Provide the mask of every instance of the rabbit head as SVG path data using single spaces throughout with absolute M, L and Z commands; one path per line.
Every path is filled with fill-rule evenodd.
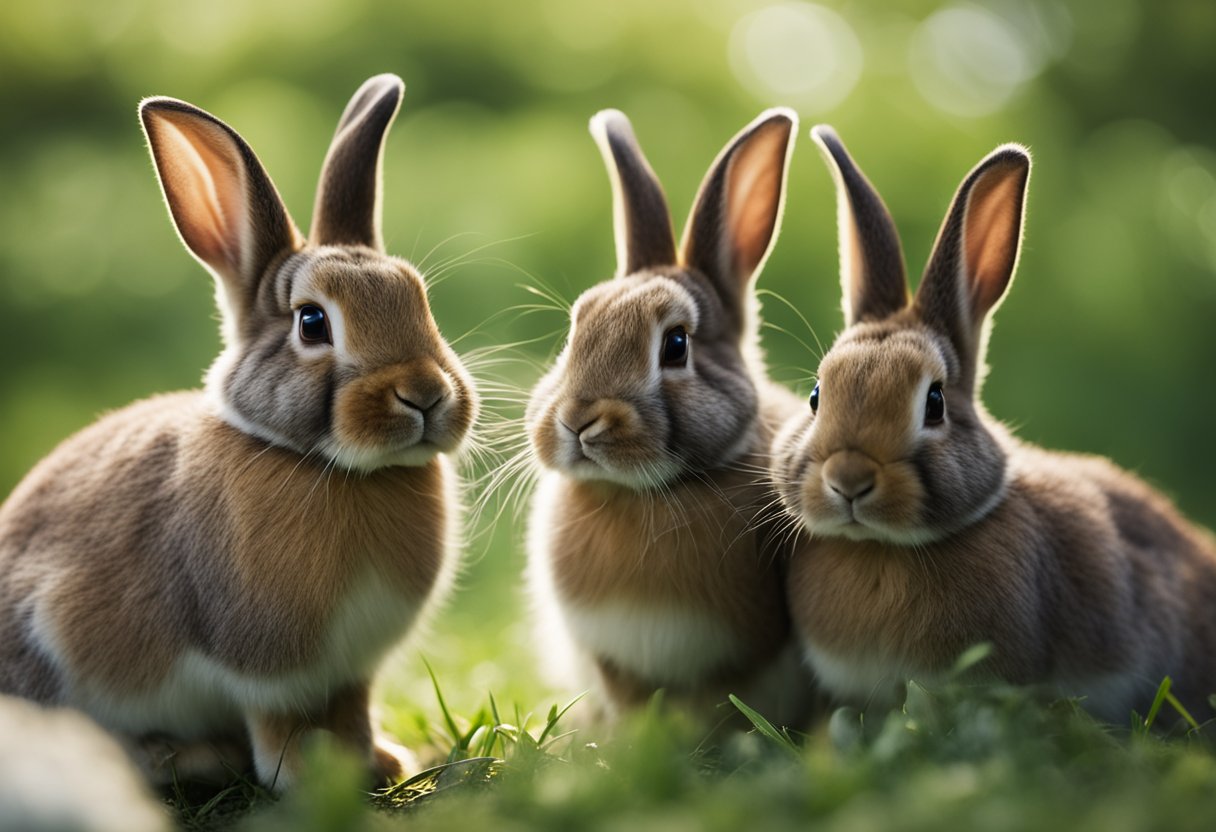
M 225 123 L 186 102 L 158 97 L 141 102 L 140 114 L 166 202 L 184 245 L 215 277 L 226 348 L 207 374 L 207 392 L 227 422 L 273 444 L 346 468 L 366 471 L 393 465 L 422 465 L 439 453 L 456 451 L 476 415 L 477 399 L 466 371 L 441 335 L 430 312 L 424 280 L 411 264 L 386 254 L 381 233 L 381 161 L 385 136 L 399 108 L 404 86 L 396 75 L 379 75 L 365 82 L 346 107 L 324 162 L 307 240 L 297 229 L 267 173 L 247 143 Z
M 578 479 L 611 482 L 637 489 L 655 488 L 676 478 L 728 464 L 750 447 L 757 419 L 757 370 L 751 281 L 761 268 L 777 232 L 797 119 L 793 111 L 777 109 L 763 113 L 727 144 L 705 176 L 678 249 L 664 192 L 638 144 L 628 119 L 615 109 L 598 113 L 589 126 L 602 154 L 612 183 L 617 264 L 617 276 L 585 291 L 572 306 L 569 337 L 553 368 L 534 389 L 526 418 L 535 453 L 543 465 Z
M 909 294 L 900 242 L 886 206 L 829 127 L 812 130 L 837 185 L 843 302 L 847 326 L 822 360 L 808 412 L 791 422 L 775 440 L 773 475 L 788 510 L 802 518 L 812 534 L 913 545 L 937 539 L 978 520 L 1000 501 L 1005 484 L 1006 456 L 1003 431 L 988 418 L 978 400 L 989 318 L 1010 284 L 1018 258 L 1031 157 L 1020 145 L 1002 145 L 980 162 L 962 182 L 942 226 L 922 281 L 913 297 Z

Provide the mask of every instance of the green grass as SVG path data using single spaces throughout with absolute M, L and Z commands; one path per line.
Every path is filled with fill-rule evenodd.
M 1036 691 L 1001 685 L 965 683 L 960 676 L 934 688 L 910 681 L 904 708 L 884 714 L 837 709 L 806 736 L 775 726 L 736 699 L 722 705 L 724 715 L 737 707 L 754 725 L 752 732 L 717 732 L 664 705 L 660 694 L 646 710 L 611 728 L 572 728 L 586 702 L 549 703 L 535 715 L 489 696 L 468 715 L 452 711 L 445 689 L 433 682 L 432 702 L 396 717 L 414 725 L 414 742 L 435 763 L 420 775 L 371 796 L 359 790 L 359 768 L 330 748 L 313 748 L 301 786 L 279 802 L 244 780 L 205 800 L 179 792 L 168 798 L 188 829 L 287 830 L 669 829 L 990 830 L 1210 830 L 1216 822 L 1216 750 L 1178 706 L 1164 681 L 1146 716 L 1131 715 L 1126 727 L 1105 726 L 1090 718 L 1076 700 L 1049 700 Z

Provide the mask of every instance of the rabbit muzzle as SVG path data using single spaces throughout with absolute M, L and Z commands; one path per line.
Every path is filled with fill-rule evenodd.
M 633 487 L 644 487 L 669 477 L 673 466 L 653 437 L 645 419 L 636 406 L 625 400 L 613 398 L 592 399 L 568 399 L 553 409 L 552 434 L 556 440 L 553 467 L 577 479 L 606 480 Z
M 566 457 L 573 462 L 588 460 L 602 464 L 612 464 L 614 457 L 614 451 L 634 440 L 642 427 L 641 420 L 635 408 L 623 401 L 616 399 L 599 399 L 593 401 L 573 400 L 560 404 L 555 415 Z
M 382 368 L 346 384 L 339 390 L 335 404 L 334 436 L 337 444 L 346 455 L 356 456 L 366 461 L 354 467 L 365 467 L 376 459 L 381 465 L 422 465 L 438 454 L 454 450 L 458 447 L 467 429 L 466 420 L 459 418 L 461 402 L 451 376 L 432 358 L 420 358 Z
M 812 462 L 808 467 L 796 498 L 797 505 L 790 505 L 814 535 L 824 537 L 840 537 L 856 540 L 881 540 L 889 543 L 906 544 L 921 542 L 929 532 L 919 526 L 924 492 L 914 465 L 908 459 L 880 460 L 860 450 L 849 448 L 829 453 L 821 462 Z

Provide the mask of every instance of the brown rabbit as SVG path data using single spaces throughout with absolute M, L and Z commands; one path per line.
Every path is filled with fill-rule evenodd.
M 1189 525 L 1165 498 L 1103 458 L 1055 453 L 1023 444 L 989 416 L 978 400 L 989 318 L 1008 288 L 1018 259 L 1030 157 L 1020 145 L 1000 146 L 967 175 L 953 201 L 916 295 L 909 297 L 900 242 L 885 206 L 830 127 L 813 131 L 837 183 L 846 328 L 823 359 L 808 411 L 788 424 L 775 442 L 773 475 L 789 512 L 802 520 L 807 533 L 791 564 L 790 603 L 808 663 L 830 695 L 858 703 L 895 701 L 904 679 L 930 677 L 950 666 L 966 647 L 986 641 L 995 648 L 984 667 L 1010 683 L 1048 683 L 1064 694 L 1084 696 L 1093 713 L 1112 721 L 1125 721 L 1134 707 L 1144 713 L 1164 675 L 1173 676 L 1176 694 L 1199 720 L 1212 715 L 1205 698 L 1216 690 L 1216 550 L 1211 536 Z
M 341 119 L 323 168 L 309 239 L 301 237 L 253 151 L 232 129 L 198 108 L 169 98 L 145 99 L 139 110 L 169 209 L 184 244 L 215 278 L 226 346 L 207 374 L 205 390 L 157 396 L 110 414 L 62 444 L 33 470 L 0 508 L 0 692 L 80 709 L 127 741 L 156 776 L 213 776 L 250 751 L 261 782 L 276 789 L 290 785 L 297 775 L 300 743 L 315 729 L 334 735 L 383 779 L 401 775 L 400 749 L 373 739 L 368 690 L 379 662 L 446 590 L 455 566 L 456 478 L 445 455 L 457 449 L 476 414 L 477 400 L 467 375 L 430 316 L 424 282 L 411 265 L 384 253 L 380 230 L 381 143 L 400 105 L 404 85 L 395 75 L 371 78 L 356 93 Z
M 752 281 L 762 267 L 778 228 L 797 116 L 785 109 L 763 113 L 728 143 L 705 177 L 678 250 L 664 193 L 622 113 L 605 110 L 592 119 L 591 130 L 603 154 L 613 185 L 618 275 L 586 291 L 573 306 L 570 336 L 553 369 L 535 386 L 526 417 L 535 455 L 546 470 L 534 500 L 530 529 L 529 580 L 548 654 L 581 675 L 576 684 L 600 688 L 608 715 L 645 701 L 659 687 L 699 708 L 723 701 L 732 691 L 781 721 L 795 720 L 806 681 L 792 643 L 772 525 L 762 520 L 777 504 L 763 474 L 773 430 L 801 405 L 790 393 L 768 381 L 758 348 Z

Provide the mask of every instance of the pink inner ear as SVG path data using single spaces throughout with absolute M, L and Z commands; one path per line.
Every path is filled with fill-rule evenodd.
M 174 218 L 185 241 L 194 253 L 210 266 L 229 274 L 238 274 L 241 268 L 242 230 L 245 224 L 245 209 L 243 169 L 230 140 L 219 128 L 188 115 L 175 114 L 154 115 L 157 126 L 152 135 L 161 176 Z
M 977 318 L 987 313 L 1003 295 L 1012 277 L 1020 242 L 1022 213 L 1021 206 L 1026 171 L 1019 166 L 1002 166 L 985 173 L 974 185 L 968 198 L 963 235 L 966 270 L 970 283 L 973 312 Z
M 786 124 L 775 124 L 765 127 L 742 148 L 731 162 L 728 178 L 726 216 L 727 244 L 733 247 L 732 264 L 737 274 L 745 278 L 750 277 L 765 256 L 771 242 L 779 214 L 783 173 L 790 127 Z

